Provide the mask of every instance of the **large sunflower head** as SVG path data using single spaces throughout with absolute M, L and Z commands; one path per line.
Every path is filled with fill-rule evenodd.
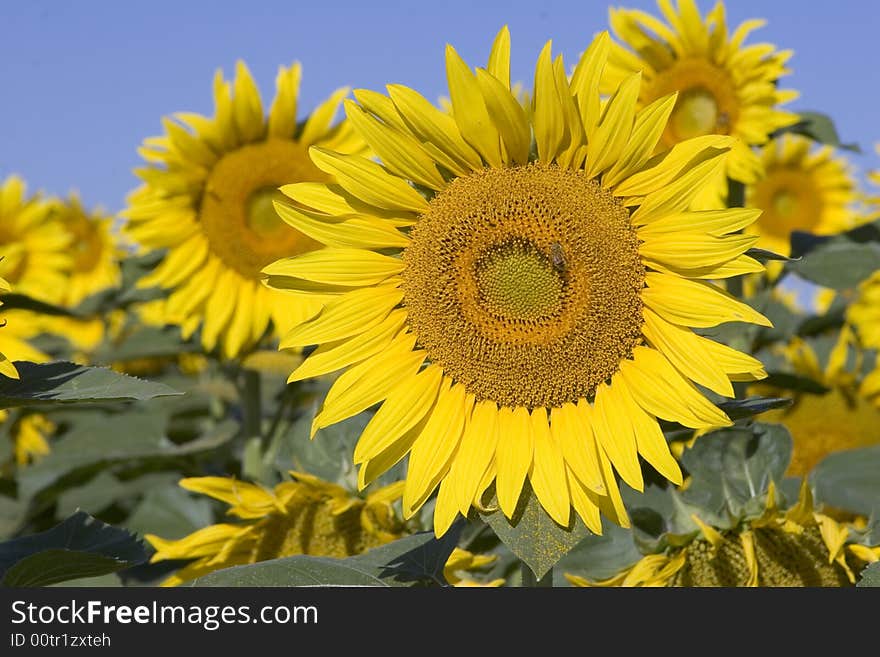
M 303 122 L 297 120 L 300 65 L 280 69 L 277 78 L 277 92 L 266 117 L 256 85 L 244 63 L 238 62 L 234 83 L 224 80 L 219 71 L 214 80 L 215 115 L 211 118 L 185 112 L 164 120 L 165 136 L 146 139 L 140 152 L 148 165 L 135 171 L 144 183 L 129 196 L 126 232 L 146 249 L 167 249 L 167 254 L 151 275 L 142 280 L 144 286 L 156 285 L 172 290 L 167 305 L 168 321 L 178 323 L 190 332 L 200 325 L 202 345 L 209 351 L 218 346 L 225 357 L 234 357 L 254 346 L 269 329 L 284 329 L 315 312 L 318 307 L 313 299 L 297 300 L 290 295 L 268 289 L 260 283 L 260 269 L 280 257 L 306 252 L 320 246 L 316 241 L 279 220 L 272 206 L 280 184 L 305 181 L 326 182 L 332 178 L 313 164 L 307 154 L 313 144 L 348 152 L 362 147 L 344 124 L 333 127 L 333 118 L 346 89 L 337 90 Z
M 50 303 L 62 302 L 73 261 L 69 251 L 71 237 L 53 211 L 53 203 L 44 199 L 39 195 L 27 196 L 25 183 L 18 176 L 10 176 L 0 184 L 0 275 L 15 288 L 16 293 L 27 295 Z
M 869 536 L 858 523 L 841 523 L 815 509 L 809 487 L 804 483 L 797 503 L 786 509 L 778 508 L 775 487 L 768 489 L 765 511 L 759 516 L 746 519 L 731 528 L 720 529 L 693 517 L 700 530 L 656 554 L 648 554 L 632 566 L 605 580 L 594 581 L 573 572 L 564 575 L 575 586 L 656 587 L 838 587 L 854 585 L 856 573 L 867 563 L 877 561 L 880 556 L 880 546 L 871 545 Z
M 854 205 L 857 200 L 857 188 L 850 165 L 844 158 L 834 155 L 833 148 L 826 146 L 811 151 L 811 141 L 801 136 L 786 134 L 767 143 L 760 152 L 765 174 L 760 180 L 746 187 L 746 206 L 762 209 L 762 213 L 757 222 L 748 228 L 747 232 L 761 236 L 756 246 L 786 255 L 790 253 L 790 236 L 793 231 L 802 231 L 820 235 L 834 234 L 851 228 L 858 222 Z
M 151 534 L 144 536 L 156 550 L 151 562 L 173 559 L 195 559 L 164 582 L 164 586 L 173 586 L 222 568 L 301 554 L 340 558 L 355 555 L 403 536 L 405 527 L 391 503 L 400 498 L 402 486 L 399 482 L 374 491 L 365 498 L 353 495 L 340 486 L 307 474 L 292 472 L 293 480 L 278 484 L 271 492 L 257 485 L 222 477 L 204 477 L 184 479 L 179 483 L 184 489 L 208 495 L 228 504 L 228 514 L 237 518 L 240 522 L 211 525 L 178 540 L 167 540 Z
M 264 270 L 271 287 L 333 295 L 318 314 L 283 336 L 281 347 L 319 346 L 289 378 L 297 380 L 345 369 L 332 385 L 313 423 L 313 432 L 383 402 L 359 439 L 354 455 L 362 487 L 409 453 L 403 512 L 413 514 L 439 487 L 434 516 L 435 532 L 443 534 L 459 512 L 466 515 L 494 482 L 501 510 L 512 518 L 527 477 L 542 507 L 563 527 L 573 519 L 572 508 L 593 531 L 601 532 L 600 509 L 621 524 L 627 522 L 614 471 L 636 490 L 644 487 L 639 455 L 670 480 L 681 482 L 681 473 L 665 442 L 657 417 L 700 428 L 731 421 L 696 388 L 697 383 L 724 395 L 733 395 L 730 381 L 763 376 L 760 362 L 690 330 L 732 320 L 768 324 L 765 318 L 708 281 L 763 269 L 744 253 L 757 238 L 737 233 L 760 214 L 752 209 L 689 211 L 693 198 L 723 165 L 732 139 L 724 136 L 699 137 L 653 157 L 676 101 L 673 93 L 638 111 L 640 74 L 629 76 L 604 105 L 598 88 L 611 42 L 604 33 L 585 51 L 570 81 L 561 57 L 552 58 L 549 42 L 537 61 L 531 114 L 524 111 L 509 87 L 509 34 L 504 28 L 494 43 L 488 66 L 473 71 L 449 45 L 445 62 L 453 113 L 442 112 L 409 87 L 388 85 L 388 95 L 356 90 L 357 102 L 346 102 L 348 118 L 382 162 L 312 147 L 314 164 L 337 179 L 335 184 L 296 184 L 282 188 L 292 202 L 278 202 L 279 213 L 288 223 L 326 245 L 323 249 L 272 264 Z
M 780 109 L 780 105 L 797 97 L 797 92 L 777 88 L 778 79 L 789 72 L 785 65 L 792 51 L 777 51 L 770 43 L 743 45 L 748 34 L 765 23 L 761 20 L 749 20 L 738 26 L 732 33 L 728 30 L 724 4 L 719 1 L 704 18 L 693 0 L 680 0 L 675 7 L 670 0 L 658 0 L 658 6 L 666 22 L 643 11 L 620 8 L 610 8 L 610 26 L 622 44 L 612 46 L 604 83 L 609 91 L 634 72 L 641 71 L 644 79 L 639 92 L 639 105 L 645 106 L 673 92 L 678 92 L 676 104 L 663 131 L 662 143 L 669 147 L 688 139 L 709 134 L 731 135 L 738 139 L 727 161 L 725 172 L 730 178 L 747 183 L 759 178 L 760 164 L 748 147 L 765 143 L 775 130 L 798 122 L 797 114 Z M 724 175 L 716 180 L 716 187 L 726 190 Z

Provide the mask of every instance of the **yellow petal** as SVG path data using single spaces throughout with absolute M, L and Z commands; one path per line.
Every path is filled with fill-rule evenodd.
M 289 225 L 315 240 L 332 247 L 378 248 L 404 247 L 409 245 L 411 239 L 397 230 L 393 224 L 377 217 L 361 216 L 338 217 L 325 215 L 298 208 L 283 202 L 275 201 L 274 206 L 280 217 Z
M 567 465 L 585 486 L 598 492 L 604 492 L 603 478 L 599 467 L 598 450 L 593 426 L 594 422 L 592 410 L 587 401 L 583 400 L 576 405 L 568 403 L 551 410 L 551 432 L 561 448 Z
M 361 287 L 378 284 L 390 277 L 403 271 L 404 264 L 401 259 L 384 255 L 365 249 L 328 247 L 277 261 L 263 268 L 263 273 L 270 276 L 285 276 L 334 285 Z
M 325 397 L 322 408 L 313 420 L 311 432 L 312 436 L 321 428 L 330 425 L 357 414 L 384 399 L 394 387 L 414 376 L 425 359 L 425 353 L 421 351 L 411 351 L 415 341 L 411 336 L 403 336 L 384 351 L 352 367 L 337 378 Z
M 678 463 L 672 455 L 666 440 L 656 418 L 650 415 L 636 402 L 629 390 L 623 377 L 616 375 L 610 384 L 618 390 L 618 398 L 626 408 L 626 413 L 634 429 L 638 451 L 660 474 L 676 485 L 681 485 L 683 480 L 682 474 Z
M 436 365 L 431 365 L 411 379 L 404 381 L 390 391 L 387 397 L 365 428 L 355 448 L 353 457 L 354 463 L 358 464 L 373 458 L 386 449 L 402 435 L 418 423 L 434 406 L 442 376 L 442 369 Z
M 342 87 L 334 91 L 328 99 L 312 112 L 305 124 L 301 133 L 298 138 L 299 142 L 307 146 L 317 143 L 330 131 L 332 123 L 340 103 L 350 91 L 350 87 Z
M 371 329 L 353 338 L 323 344 L 313 351 L 289 377 L 288 383 L 315 377 L 335 371 L 362 361 L 380 352 L 391 343 L 393 339 L 402 329 L 406 318 L 406 312 L 403 308 L 393 311 L 380 323 Z
M 496 492 L 501 510 L 508 518 L 512 518 L 521 494 L 524 481 L 532 463 L 533 451 L 533 435 L 530 416 L 526 408 L 518 407 L 516 409 L 502 408 L 499 417 L 499 436 L 496 457 L 497 472 L 496 479 Z
M 408 516 L 421 506 L 433 492 L 449 469 L 450 463 L 458 447 L 465 424 L 465 416 L 470 413 L 472 405 L 467 404 L 464 386 L 457 384 L 450 387 L 451 380 L 447 378 L 441 386 L 436 405 L 421 434 L 417 439 L 410 454 L 403 503 L 404 513 Z
M 636 72 L 627 78 L 605 105 L 604 115 L 590 139 L 585 169 L 589 177 L 595 177 L 615 163 L 620 157 L 632 132 L 634 121 L 636 105 L 641 83 L 641 72 Z
M 649 414 L 693 428 L 712 428 L 732 425 L 730 419 L 719 409 L 710 402 L 688 381 L 678 372 L 660 352 L 646 346 L 638 346 L 633 351 L 633 359 L 621 361 L 619 371 L 635 401 Z
M 565 133 L 565 119 L 562 107 L 558 95 L 551 53 L 552 42 L 548 41 L 540 53 L 536 66 L 534 85 L 533 109 L 534 133 L 539 160 L 546 163 L 552 162 L 564 145 Z
M 510 90 L 510 35 L 508 27 L 505 25 L 497 34 L 491 49 L 486 71 L 501 83 L 503 84 L 506 89 Z
M 532 419 L 532 440 L 534 451 L 529 477 L 533 489 L 537 499 L 553 520 L 563 527 L 567 527 L 570 519 L 571 503 L 564 459 L 561 448 L 549 429 L 544 408 L 533 410 Z
M 384 126 L 380 124 L 352 101 L 345 101 L 346 114 L 354 126 L 387 168 L 393 173 L 434 190 L 441 190 L 446 184 L 436 167 L 434 161 L 422 148 L 419 142 L 412 137 L 389 126 Z
M 300 62 L 296 62 L 288 68 L 280 67 L 276 79 L 276 95 L 270 108 L 268 124 L 269 135 L 274 137 L 291 139 L 295 133 L 297 122 L 297 109 L 301 72 Z
M 427 203 L 423 197 L 403 180 L 389 173 L 377 163 L 357 155 L 341 155 L 313 145 L 309 151 L 313 162 L 323 171 L 335 176 L 339 184 L 348 192 L 368 203 L 384 209 L 423 212 L 428 208 Z
M 475 403 L 470 420 L 465 428 L 449 477 L 454 489 L 455 498 L 460 512 L 466 516 L 485 472 L 493 458 L 498 440 L 498 408 L 494 402 L 487 400 Z
M 689 378 L 717 393 L 729 397 L 734 397 L 734 391 L 729 379 L 704 345 L 706 340 L 689 330 L 665 321 L 647 307 L 643 311 L 644 323 L 642 329 L 644 335 L 654 347 L 663 353 L 677 369 Z
M 490 115 L 500 134 L 510 161 L 517 164 L 525 164 L 528 160 L 531 138 L 531 132 L 528 120 L 521 105 L 508 89 L 494 77 L 481 69 L 477 69 L 477 81 Z
M 652 156 L 661 137 L 674 107 L 678 94 L 670 94 L 655 101 L 642 109 L 636 114 L 631 136 L 616 161 L 603 177 L 603 185 L 609 189 L 639 170 Z
M 435 150 L 431 152 L 439 163 L 458 176 L 467 175 L 470 171 L 482 168 L 482 162 L 478 153 L 464 140 L 454 119 L 450 116 L 440 111 L 414 90 L 401 85 L 388 85 L 387 89 L 395 106 L 403 119 L 416 136 L 422 141 L 425 148 L 432 144 Z
M 606 30 L 596 36 L 590 45 L 583 53 L 572 75 L 570 86 L 572 91 L 577 99 L 583 126 L 586 133 L 588 142 L 593 142 L 595 129 L 599 122 L 601 108 L 600 104 L 599 83 L 604 70 L 611 44 L 610 36 Z
M 394 286 L 386 285 L 355 290 L 339 297 L 325 306 L 317 316 L 291 330 L 280 342 L 280 348 L 300 347 L 333 341 L 360 334 L 379 324 L 403 298 L 403 292 Z
M 597 441 L 623 479 L 634 489 L 640 491 L 644 490 L 644 483 L 638 458 L 638 452 L 634 428 L 627 412 L 628 408 L 625 404 L 619 389 L 604 382 L 597 387 L 594 404 L 595 414 L 594 428 Z
M 500 135 L 490 117 L 475 77 L 470 68 L 461 58 L 452 46 L 447 44 L 446 51 L 446 71 L 450 95 L 453 107 L 453 116 L 462 136 L 483 158 L 490 166 L 497 167 L 503 166 L 500 144 Z
M 667 321 L 675 324 L 700 328 L 712 327 L 725 322 L 741 321 L 771 327 L 772 323 L 764 316 L 726 292 L 708 283 L 690 280 L 677 276 L 654 272 L 648 272 L 645 276 L 646 287 L 641 294 L 644 303 Z

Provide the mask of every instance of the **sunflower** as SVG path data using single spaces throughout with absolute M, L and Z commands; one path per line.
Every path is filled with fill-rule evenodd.
M 865 347 L 871 349 L 880 349 L 880 270 L 876 271 L 859 285 L 856 297 L 847 310 L 847 321 L 855 330 L 858 335 L 859 342 Z
M 701 530 L 685 541 L 656 554 L 648 554 L 631 567 L 606 580 L 594 581 L 573 573 L 565 573 L 566 579 L 575 586 L 654 587 L 840 587 L 854 585 L 857 569 L 880 558 L 880 547 L 870 545 L 866 534 L 857 524 L 841 523 L 815 510 L 809 486 L 803 484 L 797 504 L 784 511 L 777 508 L 775 490 L 771 484 L 763 514 L 730 529 L 720 530 L 693 517 Z
M 342 487 L 305 473 L 290 472 L 294 480 L 280 483 L 271 492 L 257 485 L 224 477 L 205 477 L 182 479 L 180 484 L 184 489 L 208 495 L 229 504 L 228 513 L 244 522 L 211 525 L 178 540 L 167 540 L 148 533 L 145 538 L 156 549 L 151 562 L 173 559 L 195 559 L 164 582 L 162 586 L 173 586 L 223 568 L 301 554 L 342 558 L 354 555 L 404 536 L 405 526 L 391 505 L 402 493 L 402 484 L 398 482 L 377 490 L 364 499 L 352 495 Z
M 797 91 L 778 89 L 777 79 L 790 72 L 784 67 L 792 51 L 777 51 L 770 43 L 743 45 L 748 34 L 765 23 L 761 20 L 747 20 L 729 34 L 723 3 L 718 2 L 704 18 L 693 0 L 680 0 L 675 8 L 670 0 L 658 0 L 658 6 L 667 23 L 643 11 L 611 7 L 609 14 L 611 28 L 622 43 L 613 45 L 602 88 L 609 93 L 634 72 L 641 71 L 644 79 L 639 94 L 639 107 L 645 107 L 672 92 L 678 92 L 676 104 L 662 134 L 662 143 L 669 147 L 691 138 L 712 134 L 730 135 L 737 138 L 725 167 L 705 193 L 705 202 L 727 197 L 727 177 L 745 183 L 753 183 L 760 177 L 761 165 L 748 146 L 765 144 L 772 132 L 798 122 L 799 115 L 780 109 L 779 105 L 797 98 Z
M 319 314 L 291 330 L 281 339 L 281 348 L 318 346 L 291 375 L 290 382 L 346 369 L 334 382 L 312 424 L 312 433 L 383 402 L 359 439 L 354 455 L 362 488 L 409 453 L 403 513 L 414 514 L 439 486 L 434 516 L 435 533 L 442 536 L 460 511 L 465 516 L 494 482 L 501 510 L 511 519 L 527 477 L 542 507 L 563 527 L 573 519 L 571 508 L 596 532 L 601 532 L 600 510 L 620 524 L 628 523 L 614 472 L 636 490 L 644 487 L 639 455 L 670 480 L 681 483 L 681 473 L 658 426 L 658 416 L 696 428 L 731 421 L 698 391 L 695 382 L 732 397 L 731 381 L 763 377 L 761 362 L 690 331 L 732 320 L 769 325 L 767 319 L 708 281 L 763 269 L 744 253 L 757 238 L 737 233 L 760 214 L 754 209 L 688 211 L 695 194 L 723 167 L 732 139 L 720 135 L 687 140 L 657 158 L 652 157 L 676 101 L 673 93 L 637 111 L 640 75 L 631 75 L 602 108 L 598 86 L 611 40 L 601 34 L 582 56 L 571 81 L 547 44 L 537 61 L 531 122 L 509 87 L 509 35 L 505 27 L 495 39 L 488 66 L 474 71 L 448 45 L 446 65 L 453 114 L 444 113 L 408 87 L 389 85 L 389 96 L 359 90 L 346 105 L 347 117 L 382 162 L 312 147 L 314 164 L 337 179 L 335 184 L 305 183 L 281 188 L 294 203 L 278 202 L 278 212 L 288 223 L 326 245 L 322 250 L 278 261 L 264 269 L 270 287 L 332 295 Z
M 0 276 L 13 286 L 16 293 L 26 295 L 50 303 L 58 303 L 62 300 L 72 263 L 70 252 L 71 237 L 53 211 L 53 204 L 38 195 L 27 197 L 25 184 L 18 176 L 10 176 L 0 184 Z
M 271 205 L 280 184 L 302 181 L 326 182 L 332 179 L 308 159 L 307 149 L 315 144 L 347 152 L 360 149 L 361 144 L 344 124 L 332 128 L 334 114 L 347 89 L 339 89 L 304 122 L 296 122 L 300 65 L 280 68 L 277 78 L 277 93 L 266 119 L 259 93 L 245 63 L 238 61 L 234 84 L 224 80 L 219 70 L 214 79 L 214 118 L 184 112 L 164 120 L 165 136 L 146 139 L 140 153 L 149 164 L 135 172 L 143 182 L 128 198 L 126 232 L 146 249 L 167 249 L 166 255 L 154 271 L 140 282 L 144 287 L 158 286 L 171 290 L 167 306 L 167 321 L 180 324 L 188 335 L 201 325 L 201 343 L 208 352 L 218 346 L 225 357 L 232 358 L 252 348 L 271 327 L 282 330 L 311 315 L 320 307 L 313 299 L 295 299 L 291 294 L 267 289 L 260 281 L 260 268 L 281 257 L 313 250 L 319 243 L 280 221 Z
M 55 215 L 64 229 L 71 234 L 70 250 L 73 259 L 71 271 L 64 290 L 63 304 L 69 307 L 74 307 L 87 297 L 104 289 L 118 286 L 120 279 L 119 260 L 124 252 L 113 229 L 113 218 L 100 209 L 86 210 L 77 195 L 72 194 L 69 198 L 56 204 Z
M 827 392 L 819 394 L 803 391 L 788 391 L 762 385 L 754 386 L 756 392 L 772 396 L 782 394 L 793 397 L 794 403 L 789 407 L 765 412 L 761 417 L 762 421 L 784 424 L 793 437 L 793 453 L 787 472 L 788 476 L 803 476 L 810 472 L 816 464 L 831 453 L 864 447 L 880 443 L 880 410 L 872 404 L 866 390 L 861 389 L 864 384 L 852 370 L 859 368 L 846 367 L 850 346 L 854 344 L 854 337 L 849 327 L 843 327 L 824 367 L 813 349 L 802 339 L 795 336 L 783 350 L 784 356 L 795 373 L 813 380 L 827 388 Z
M 786 134 L 767 143 L 761 150 L 761 158 L 765 174 L 759 181 L 746 187 L 746 206 L 762 209 L 761 217 L 745 231 L 760 236 L 756 246 L 785 255 L 790 255 L 790 237 L 793 231 L 802 231 L 820 235 L 832 235 L 856 226 L 857 221 L 854 204 L 857 200 L 857 188 L 850 165 L 844 158 L 835 156 L 832 148 L 826 145 L 811 153 L 811 141 L 801 136 Z
M 71 238 L 69 250 L 72 257 L 72 267 L 65 281 L 62 294 L 56 303 L 72 310 L 87 297 L 105 289 L 118 286 L 121 279 L 119 264 L 123 251 L 113 230 L 113 219 L 98 208 L 92 211 L 85 209 L 77 196 L 73 193 L 68 199 L 53 201 L 53 215 Z M 78 351 L 88 352 L 95 348 L 104 337 L 105 327 L 103 319 L 98 317 L 87 319 L 42 315 L 35 318 L 44 332 L 65 336 Z M 76 360 L 88 360 L 87 355 L 79 354 Z

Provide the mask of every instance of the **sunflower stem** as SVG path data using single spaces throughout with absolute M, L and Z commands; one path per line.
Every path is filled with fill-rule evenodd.
M 553 587 L 553 571 L 551 568 L 542 578 L 538 579 L 532 570 L 524 561 L 521 565 L 522 587 L 535 588 Z
M 262 420 L 260 375 L 257 371 L 249 370 L 243 370 L 243 384 L 241 390 L 241 395 L 243 411 L 243 431 L 245 439 L 245 446 L 242 467 L 244 475 L 252 479 L 260 479 L 262 474 L 262 443 L 261 428 Z

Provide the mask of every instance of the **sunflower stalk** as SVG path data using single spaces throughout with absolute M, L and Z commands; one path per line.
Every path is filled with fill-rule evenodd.
M 243 434 L 245 438 L 245 446 L 242 467 L 244 475 L 252 479 L 260 479 L 263 471 L 263 442 L 262 433 L 261 382 L 259 372 L 252 370 L 244 370 L 242 374 L 243 384 L 241 388 L 241 394 L 243 413 Z

